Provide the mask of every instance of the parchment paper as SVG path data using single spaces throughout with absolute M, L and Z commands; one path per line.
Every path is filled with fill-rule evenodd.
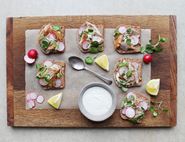
M 26 94 L 30 92 L 35 92 L 39 95 L 43 95 L 45 99 L 44 104 L 36 104 L 36 109 L 53 109 L 47 102 L 48 99 L 54 95 L 62 91 L 63 93 L 63 98 L 62 103 L 60 109 L 78 109 L 78 97 L 83 87 L 88 84 L 92 82 L 103 82 L 86 71 L 76 71 L 71 68 L 68 63 L 68 57 L 74 55 L 79 57 L 84 58 L 90 54 L 83 54 L 78 48 L 77 29 L 66 29 L 65 34 L 65 39 L 66 49 L 64 53 L 62 54 L 48 55 L 44 55 L 40 50 L 37 39 L 39 30 L 34 29 L 32 30 L 28 30 L 25 32 L 26 40 L 26 46 L 25 44 L 26 51 L 25 55 L 29 49 L 36 48 L 39 54 L 39 56 L 36 62 L 33 66 L 28 66 L 30 65 L 25 64 L 25 80 L 26 86 L 25 88 Z M 66 64 L 65 81 L 65 88 L 61 90 L 44 90 L 39 84 L 36 78 L 36 66 L 35 68 L 36 63 L 42 62 L 47 59 L 63 60 Z M 108 57 L 110 64 L 110 71 L 108 72 L 101 70 L 96 64 L 87 66 L 91 69 L 109 78 L 113 78 L 113 69 L 115 65 L 119 58 L 123 57 L 136 58 L 141 58 L 144 56 L 141 54 L 131 54 L 123 55 L 119 54 L 114 50 L 113 43 L 113 33 L 114 29 L 105 29 L 105 50 L 104 52 Z M 149 81 L 151 77 L 151 64 L 147 65 L 143 65 L 143 84 Z M 143 46 L 151 39 L 151 29 L 142 29 L 142 36 L 141 42 Z M 117 108 L 120 108 L 120 102 L 123 95 L 122 91 L 116 86 L 114 82 L 111 86 L 110 86 L 114 92 L 117 96 Z M 131 88 L 128 92 L 133 90 L 140 91 L 145 93 L 144 89 L 144 85 L 140 86 L 142 87 L 137 87 Z M 96 57 L 96 54 L 92 55 Z M 98 55 L 103 54 L 102 52 Z M 26 109 L 28 109 L 26 105 Z

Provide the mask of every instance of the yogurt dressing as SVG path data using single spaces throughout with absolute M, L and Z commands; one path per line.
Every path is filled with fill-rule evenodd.
M 106 114 L 110 109 L 112 105 L 112 97 L 110 93 L 110 92 L 105 89 L 101 87 L 92 87 L 88 89 L 84 92 L 82 99 L 82 103 L 87 112 L 92 115 L 98 116 Z

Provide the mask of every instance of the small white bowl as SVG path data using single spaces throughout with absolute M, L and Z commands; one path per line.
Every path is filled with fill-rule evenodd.
M 116 96 L 113 92 L 110 87 L 106 85 L 101 83 L 98 83 L 94 82 L 96 83 L 91 83 L 87 85 L 83 88 L 79 97 L 78 102 L 79 108 L 81 112 L 84 116 L 90 120 L 98 122 L 103 121 L 109 118 L 114 112 L 116 108 L 116 104 L 117 104 L 116 102 L 117 98 L 116 100 Z M 86 111 L 86 110 L 83 104 L 82 100 L 83 96 L 87 89 L 91 88 L 94 87 L 101 87 L 108 91 L 111 94 L 112 98 L 112 105 L 107 113 L 106 113 L 102 115 L 93 115 Z

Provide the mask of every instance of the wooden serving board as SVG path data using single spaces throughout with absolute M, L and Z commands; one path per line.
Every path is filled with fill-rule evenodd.
M 177 71 L 176 38 L 176 16 L 118 16 L 68 16 L 46 17 L 29 17 L 7 18 L 7 107 L 7 121 L 9 126 L 22 127 L 172 127 L 176 125 L 177 97 Z M 68 109 L 56 110 L 52 109 L 36 110 L 25 110 L 25 63 L 23 59 L 25 52 L 25 31 L 28 29 L 39 29 L 43 25 L 48 23 L 59 24 L 63 25 L 67 28 L 78 28 L 84 21 L 89 21 L 98 24 L 103 24 L 107 28 L 114 28 L 118 25 L 122 24 L 139 25 L 143 28 L 150 29 L 152 30 L 152 39 L 157 40 L 159 34 L 164 37 L 168 38 L 168 42 L 164 44 L 164 48 L 163 52 L 154 55 L 152 65 L 152 73 L 151 71 L 152 78 L 161 78 L 160 92 L 157 98 L 151 98 L 159 101 L 164 100 L 164 106 L 170 110 L 166 113 L 162 113 L 156 118 L 152 117 L 150 112 L 147 112 L 145 117 L 141 124 L 135 125 L 121 119 L 119 114 L 119 110 L 116 110 L 114 114 L 110 118 L 103 122 L 97 123 L 90 121 L 83 116 L 78 109 Z

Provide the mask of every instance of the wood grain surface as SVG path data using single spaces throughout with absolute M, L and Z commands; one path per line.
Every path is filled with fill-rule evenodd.
M 71 127 L 75 128 L 80 127 L 90 127 L 94 128 L 99 127 L 105 127 L 109 128 L 116 127 L 164 127 L 172 127 L 176 125 L 177 97 L 177 71 L 176 38 L 176 16 L 122 16 L 118 15 L 116 16 L 68 16 L 46 17 L 29 17 L 7 18 L 7 116 L 7 121 L 9 126 L 22 127 Z M 23 59 L 25 52 L 25 31 L 28 29 L 39 29 L 45 24 L 50 23 L 63 25 L 67 28 L 78 28 L 84 21 L 89 21 L 98 24 L 103 24 L 107 28 L 114 28 L 121 24 L 139 25 L 142 28 L 152 29 L 152 39 L 157 40 L 159 34 L 164 37 L 168 38 L 168 42 L 164 44 L 164 48 L 163 52 L 154 55 L 152 65 L 152 78 L 160 78 L 161 80 L 160 92 L 157 98 L 152 98 L 152 100 L 158 101 L 163 100 L 165 107 L 170 110 L 166 113 L 161 113 L 158 118 L 153 118 L 149 112 L 146 113 L 146 116 L 141 124 L 134 125 L 121 119 L 119 115 L 119 110 L 116 110 L 114 114 L 110 118 L 103 122 L 97 123 L 90 121 L 83 116 L 78 109 L 68 109 L 56 110 L 52 109 L 38 110 L 25 110 L 25 63 Z

